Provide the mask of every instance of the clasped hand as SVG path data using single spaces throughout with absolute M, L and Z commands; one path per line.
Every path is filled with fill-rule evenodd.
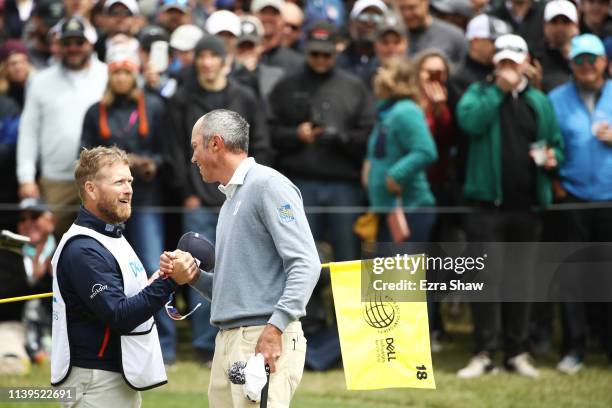
M 190 253 L 179 250 L 176 250 L 172 252 L 165 251 L 160 257 L 160 268 L 159 273 L 162 278 L 172 278 L 177 284 L 182 285 L 196 280 L 199 276 L 199 269 L 195 260 Z

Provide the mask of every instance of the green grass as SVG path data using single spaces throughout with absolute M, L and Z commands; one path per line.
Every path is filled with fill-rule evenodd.
M 612 370 L 608 367 L 603 355 L 590 353 L 587 368 L 575 376 L 561 375 L 554 370 L 555 356 L 539 359 L 538 364 L 542 374 L 539 380 L 526 379 L 505 372 L 468 381 L 456 379 L 455 372 L 464 365 L 469 357 L 469 336 L 461 333 L 454 333 L 455 341 L 447 345 L 442 353 L 433 355 L 437 390 L 396 389 L 362 392 L 346 391 L 343 372 L 339 369 L 321 373 L 306 372 L 291 407 L 306 408 L 371 408 L 416 407 L 441 408 L 446 407 L 495 408 L 552 407 L 557 408 L 572 407 L 612 408 Z M 144 407 L 207 407 L 206 392 L 209 376 L 209 370 L 192 361 L 180 361 L 169 375 L 169 383 L 161 388 L 143 393 Z M 0 386 L 48 385 L 48 365 L 34 367 L 29 375 L 24 377 L 0 377 Z M 1 407 L 49 407 L 53 404 L 0 404 Z M 183 345 L 180 351 L 182 359 L 192 358 L 187 345 Z
M 445 304 L 443 309 L 447 329 L 453 337 L 453 341 L 444 345 L 444 351 L 433 356 L 436 390 L 392 389 L 373 391 L 346 391 L 343 371 L 338 369 L 320 373 L 306 371 L 292 403 L 292 408 L 397 408 L 401 407 L 428 408 L 575 408 L 612 408 L 612 369 L 601 352 L 596 350 L 589 350 L 585 369 L 574 376 L 561 375 L 554 368 L 558 357 L 553 354 L 536 360 L 542 376 L 535 381 L 504 372 L 471 380 L 459 380 L 454 373 L 468 362 L 471 343 L 471 324 L 467 308 L 462 308 L 460 314 L 450 315 Z M 174 369 L 168 373 L 169 383 L 162 387 L 143 393 L 143 407 L 150 408 L 196 407 L 203 408 L 208 407 L 206 395 L 210 372 L 194 361 L 194 355 L 189 342 L 190 334 L 187 322 L 178 322 L 179 346 L 178 350 L 179 360 Z M 0 387 L 15 386 L 47 386 L 49 379 L 49 364 L 41 366 L 33 366 L 31 373 L 24 377 L 0 377 Z M 49 407 L 55 404 L 9 404 L 0 402 L 0 408 L 9 407 L 22 408 Z M 557 320 L 554 329 L 558 343 L 560 328 Z

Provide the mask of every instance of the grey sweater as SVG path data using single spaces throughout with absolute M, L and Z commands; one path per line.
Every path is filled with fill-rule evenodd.
M 216 232 L 216 249 L 214 274 L 202 271 L 200 278 L 193 286 L 211 301 L 211 324 L 223 329 L 271 323 L 283 331 L 289 323 L 305 315 L 305 308 L 319 277 L 321 265 L 304 210 L 300 192 L 286 177 L 271 168 L 254 163 L 246 174 L 243 184 L 238 184 L 232 196 L 227 197 L 221 209 Z

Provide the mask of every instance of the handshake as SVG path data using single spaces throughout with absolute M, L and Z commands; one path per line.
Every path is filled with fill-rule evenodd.
M 200 271 L 197 260 L 189 253 L 178 249 L 172 252 L 165 251 L 160 257 L 160 267 L 158 276 L 164 279 L 172 278 L 179 285 L 191 283 L 199 279 Z
M 214 268 L 215 258 L 215 249 L 213 244 L 198 233 L 188 232 L 182 236 L 178 243 L 176 250 L 171 252 L 165 251 L 160 257 L 160 268 L 158 272 L 152 276 L 150 282 L 158 277 L 165 279 L 172 278 L 178 285 L 189 284 L 196 282 L 200 275 L 201 270 L 210 271 Z

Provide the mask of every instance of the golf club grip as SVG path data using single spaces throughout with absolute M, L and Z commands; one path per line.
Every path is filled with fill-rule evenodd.
M 267 408 L 268 392 L 269 387 L 270 371 L 269 365 L 266 365 L 265 367 L 267 380 L 265 385 L 261 392 L 260 407 L 261 408 Z

